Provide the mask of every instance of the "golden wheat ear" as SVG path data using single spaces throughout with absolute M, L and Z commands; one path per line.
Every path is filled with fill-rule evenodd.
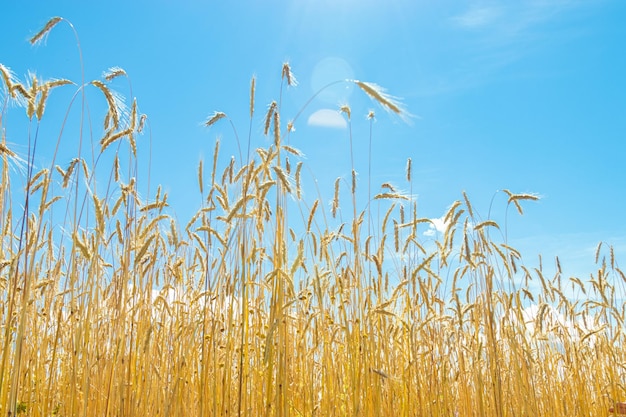
M 42 42 L 46 38 L 49 33 L 59 22 L 63 20 L 61 17 L 52 17 L 46 24 L 39 32 L 32 37 L 29 41 L 31 45 L 35 45 Z
M 351 118 L 351 109 L 349 105 L 345 104 L 341 106 L 340 107 L 340 113 L 343 113 L 347 115 L 348 120 L 352 119 Z
M 251 80 L 250 87 L 250 118 L 252 119 L 254 112 L 255 98 L 256 80 L 256 76 L 253 76 Z
M 8 91 L 11 92 L 13 84 L 14 84 L 14 75 L 12 71 L 7 67 L 0 63 L 0 76 L 2 79 Z
M 218 121 L 228 116 L 225 113 L 216 111 L 216 112 L 207 119 L 204 123 L 206 127 L 210 127 Z
M 410 123 L 410 120 L 415 117 L 406 110 L 405 105 L 402 103 L 400 98 L 392 96 L 386 92 L 386 89 L 374 83 L 364 82 L 357 80 L 347 80 L 347 81 L 355 84 L 371 98 L 384 108 L 384 109 L 393 113 L 400 117 L 405 123 Z M 367 117 L 370 119 L 374 117 L 374 112 L 370 111 Z
M 283 65 L 282 70 L 282 78 L 286 80 L 287 81 L 287 85 L 292 86 L 297 86 L 297 81 L 291 70 L 290 64 L 286 61 Z
M 125 70 L 119 67 L 112 67 L 107 70 L 107 71 L 103 73 L 103 78 L 107 80 L 105 81 L 110 81 L 114 79 L 115 78 L 122 76 L 127 76 L 127 74 Z

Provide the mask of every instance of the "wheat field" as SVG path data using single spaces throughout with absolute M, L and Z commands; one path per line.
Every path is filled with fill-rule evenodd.
M 622 410 L 619 401 L 626 399 L 625 303 L 626 278 L 611 247 L 600 242 L 595 257 L 597 268 L 578 278 L 562 274 L 558 258 L 556 275 L 546 277 L 542 265 L 531 265 L 508 241 L 500 219 L 484 218 L 462 191 L 444 216 L 445 231 L 426 242 L 422 233 L 433 220 L 421 216 L 414 198 L 412 163 L 408 158 L 401 191 L 390 183 L 374 184 L 372 192 L 359 181 L 351 161 L 351 178 L 324 185 L 333 197 L 330 202 L 303 191 L 305 160 L 288 139 L 301 110 L 281 109 L 280 94 L 257 115 L 254 77 L 250 86 L 249 119 L 262 117 L 267 146 L 258 147 L 252 133 L 239 144 L 239 156 L 220 166 L 220 140 L 215 140 L 213 158 L 198 165 L 197 193 L 202 203 L 193 217 L 180 223 L 161 188 L 149 193 L 149 156 L 138 151 L 137 140 L 146 140 L 147 116 L 139 113 L 136 99 L 126 107 L 109 82 L 127 73 L 115 67 L 98 80 L 40 80 L 33 74 L 20 81 L 5 63 L 0 63 L 0 118 L 2 182 L 0 186 L 0 414 L 10 416 L 602 416 Z M 50 166 L 38 165 L 37 143 L 48 97 L 63 89 L 74 93 L 70 106 L 80 108 L 99 136 L 93 140 L 82 123 L 75 127 L 81 143 L 70 162 L 49 154 Z M 404 106 L 375 84 L 356 80 L 339 80 L 354 85 L 393 116 L 410 118 Z M 512 214 L 520 215 L 538 196 L 502 190 Z M 106 105 L 104 115 L 86 113 L 85 91 L 96 91 Z M 71 23 L 55 17 L 30 40 L 36 44 L 58 25 Z M 238 124 L 225 113 L 216 112 L 206 119 L 207 128 L 224 123 Z M 15 145 L 5 132 L 17 123 L 28 142 Z M 279 68 L 284 85 L 296 85 L 290 65 Z M 337 109 L 352 123 L 349 105 Z M 63 119 L 56 148 L 64 147 Z M 374 203 L 383 210 L 380 219 L 371 214 Z

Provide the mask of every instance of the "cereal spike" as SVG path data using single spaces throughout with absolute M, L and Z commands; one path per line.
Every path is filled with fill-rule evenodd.
M 57 79 L 46 82 L 42 85 L 40 89 L 41 93 L 36 108 L 36 116 L 38 120 L 41 120 L 45 109 L 45 105 L 49 95 L 50 91 L 54 88 L 65 85 L 69 84 L 73 84 L 70 80 L 64 79 Z
M 203 194 L 203 188 L 204 190 L 203 183 L 203 160 L 201 159 L 198 166 L 198 180 L 200 193 Z
M 36 119 L 41 120 L 45 109 L 45 103 L 48 97 L 50 89 L 48 84 L 44 84 L 41 90 L 41 94 L 37 105 L 35 114 L 36 114 Z
M 137 122 L 137 100 L 135 99 L 134 98 L 133 103 L 131 109 L 130 119 L 129 128 L 130 130 L 135 131 Z
M 115 99 L 110 89 L 102 82 L 98 80 L 95 80 L 90 83 L 99 89 L 100 89 L 104 96 L 107 102 L 109 108 L 108 112 L 109 112 L 112 118 L 113 126 L 116 130 L 119 124 L 119 114 Z
M 410 200 L 408 199 L 410 198 L 405 195 L 397 193 L 380 193 L 382 194 L 377 194 L 374 198 L 375 200 L 380 199 L 393 199 Z
M 272 101 L 268 109 L 265 120 L 264 133 L 264 135 L 268 135 L 272 118 L 277 106 L 277 105 L 276 101 Z
M 147 114 L 143 114 L 140 116 L 139 125 L 137 129 L 137 132 L 140 133 L 143 131 L 144 125 L 147 118 Z
M 597 264 L 599 259 L 600 253 L 601 247 L 602 249 L 603 242 L 599 242 L 596 248 L 595 253 L 595 263 Z
M 36 102 L 36 98 L 40 88 L 39 89 L 38 81 L 35 74 L 32 74 L 32 80 L 27 106 L 27 114 L 30 120 L 35 113 L 36 109 L 35 102 Z
M 497 228 L 498 229 L 499 229 L 499 225 L 494 221 L 492 220 L 486 220 L 488 221 L 484 221 L 474 226 L 473 230 L 476 231 L 488 226 Z
M 281 139 L 280 132 L 280 117 L 278 112 L 274 111 L 273 117 L 274 131 L 274 141 L 277 148 L 280 146 L 280 137 Z
M 105 230 L 105 223 L 102 202 L 94 193 L 93 195 L 94 210 L 96 215 L 96 231 L 101 235 L 103 235 Z
M 523 215 L 523 210 L 520 204 L 519 205 L 519 200 L 529 200 L 536 201 L 540 199 L 540 197 L 536 195 L 532 194 L 523 193 L 521 194 L 513 194 L 509 191 L 508 190 L 504 190 L 509 196 L 508 203 L 513 203 L 517 209 L 520 215 Z
M 115 182 L 119 182 L 120 176 L 120 167 L 119 158 L 118 154 L 115 155 L 114 164 L 114 178 Z
M 272 168 L 275 172 L 281 183 L 285 189 L 287 193 L 291 193 L 292 190 L 291 187 L 289 179 L 287 175 L 283 170 L 283 169 L 278 166 L 273 166 Z
M 131 148 L 132 153 L 135 158 L 137 155 L 137 148 L 133 133 L 131 129 L 129 129 L 127 130 L 128 134 L 127 134 Z
M 410 158 L 407 159 L 406 172 L 406 176 L 407 182 L 411 182 L 412 166 L 412 159 Z
M 307 233 L 310 232 L 311 227 L 313 220 L 315 212 L 317 209 L 319 204 L 319 200 L 317 199 L 316 199 L 309 213 L 308 219 L 307 222 L 307 228 L 306 226 Z
M 16 83 L 18 84 L 13 84 L 11 90 L 11 96 L 16 99 L 16 95 L 15 93 L 16 91 L 21 94 L 23 98 L 27 100 L 30 100 L 30 94 L 25 88 L 22 84 Z
M 396 193 L 397 191 L 395 187 L 390 183 L 386 182 L 381 185 L 381 188 L 386 189 L 393 193 Z
M 334 197 L 332 201 L 331 212 L 333 218 L 337 217 L 336 216 L 336 213 L 339 206 L 339 187 L 341 178 L 340 177 L 335 180 L 334 191 Z
M 107 81 L 111 81 L 115 78 L 122 76 L 127 76 L 127 74 L 125 70 L 119 67 L 112 67 L 108 69 L 108 71 L 103 74 L 103 76 Z
M 220 143 L 219 138 L 217 141 L 216 139 L 215 147 L 213 155 L 213 161 L 211 179 L 211 184 L 215 184 L 215 179 L 217 166 L 217 162 L 219 151 Z
M 463 194 L 464 200 L 470 216 L 472 219 L 474 216 L 473 209 L 468 196 L 464 190 L 462 193 Z
M 77 232 L 74 232 L 73 237 L 73 241 L 74 245 L 78 248 L 83 257 L 88 260 L 91 259 L 91 253 L 87 245 L 84 241 L 80 239 Z
M 303 164 L 302 160 L 297 164 L 295 173 L 296 191 L 296 195 L 298 199 L 301 199 L 302 195 L 301 184 L 301 171 Z
M 256 78 L 254 75 L 251 80 L 250 93 L 250 118 L 252 119 L 254 112 L 255 94 Z
M 351 109 L 349 105 L 345 104 L 340 107 L 340 111 L 341 113 L 345 113 L 347 116 L 349 121 L 351 118 Z
M 35 45 L 41 42 L 47 35 L 52 29 L 55 26 L 63 19 L 60 17 L 52 17 L 46 24 L 42 30 L 41 30 L 28 41 L 32 44 L 30 45 Z
M 287 85 L 291 86 L 295 86 L 297 85 L 297 81 L 291 70 L 290 66 L 288 62 L 283 63 L 282 72 L 282 78 L 287 80 Z
M 7 67 L 0 63 L 0 75 L 6 86 L 8 91 L 10 92 L 12 91 L 13 81 L 13 74 L 11 70 Z
M 519 200 L 529 200 L 536 201 L 540 199 L 540 197 L 536 195 L 532 194 L 514 194 L 509 197 L 509 202 Z
M 65 174 L 63 180 L 62 187 L 65 188 L 68 186 L 70 178 L 76 165 L 79 161 L 79 159 L 78 158 L 74 158 L 70 163 L 67 170 L 66 169 Z
M 49 81 L 45 84 L 47 85 L 51 88 L 55 88 L 56 87 L 70 84 L 74 84 L 73 82 L 67 79 L 54 79 Z
M 6 155 L 10 157 L 15 157 L 16 155 L 13 151 L 8 148 L 4 142 L 0 142 L 0 155 Z
M 131 145 L 133 148 L 133 154 L 136 155 L 136 150 L 134 145 L 133 140 L 130 136 L 132 136 L 132 131 L 129 129 L 125 129 L 125 130 L 103 137 L 100 142 L 101 144 L 101 152 L 104 152 L 106 148 L 116 141 L 123 137 L 128 135 L 131 141 Z
M 211 117 L 209 117 L 205 123 L 205 126 L 208 127 L 212 126 L 214 124 L 218 121 L 228 116 L 225 113 L 216 111 Z
M 399 102 L 393 97 L 385 93 L 385 89 L 373 83 L 369 83 L 356 80 L 354 81 L 365 93 L 384 107 L 399 115 L 404 113 Z M 369 113 L 373 115 L 373 111 Z

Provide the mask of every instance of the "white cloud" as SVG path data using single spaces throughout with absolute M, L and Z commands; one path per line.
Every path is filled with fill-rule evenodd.
M 347 123 L 345 119 L 341 116 L 338 110 L 326 109 L 320 109 L 309 116 L 307 123 L 311 126 L 331 128 L 343 129 L 347 127 Z
M 425 237 L 426 236 L 435 236 L 437 232 L 438 233 L 444 233 L 447 226 L 447 224 L 444 219 L 445 219 L 445 215 L 439 218 L 435 218 L 429 219 L 432 221 L 429 225 L 429 229 L 423 233 Z

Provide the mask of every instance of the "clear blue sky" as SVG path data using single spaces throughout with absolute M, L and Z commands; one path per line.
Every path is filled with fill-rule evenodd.
M 279 96 L 281 63 L 289 61 L 300 85 L 283 92 L 283 120 L 293 117 L 322 83 L 348 77 L 378 83 L 403 100 L 414 117 L 409 125 L 387 114 L 357 90 L 344 87 L 331 90 L 312 102 L 297 122 L 291 144 L 302 150 L 327 199 L 331 199 L 333 178 L 349 175 L 348 132 L 316 110 L 333 109 L 345 101 L 352 106 L 356 165 L 363 187 L 367 173 L 368 110 L 375 109 L 372 184 L 392 181 L 402 188 L 406 158 L 413 158 L 416 195 L 422 216 L 438 218 L 465 189 L 478 212 L 486 219 L 493 194 L 500 189 L 540 194 L 541 202 L 525 204 L 525 216 L 510 213 L 509 240 L 522 251 L 528 264 L 533 265 L 540 251 L 546 264 L 557 254 L 565 270 L 577 274 L 590 272 L 595 246 L 601 239 L 615 246 L 618 259 L 626 260 L 626 24 L 626 2 L 619 0 L 426 1 L 418 0 L 387 0 L 201 1 L 181 0 L 109 1 L 100 3 L 83 1 L 6 1 L 0 15 L 0 61 L 22 79 L 30 68 L 45 78 L 66 78 L 81 81 L 76 43 L 67 25 L 56 26 L 44 45 L 32 48 L 26 41 L 54 15 L 71 20 L 80 37 L 87 80 L 96 79 L 109 67 L 121 66 L 128 74 L 141 111 L 149 116 L 152 138 L 152 181 L 163 184 L 181 221 L 186 221 L 197 206 L 196 168 L 200 157 L 210 164 L 215 137 L 223 135 L 223 161 L 238 152 L 227 123 L 208 130 L 201 124 L 215 109 L 229 114 L 243 140 L 247 137 L 250 76 L 257 76 L 257 114 L 253 124 L 253 146 L 263 146 L 262 115 L 266 105 Z M 506 199 L 502 194 L 494 200 L 494 218 L 501 223 Z M 128 97 L 127 85 L 119 81 L 113 86 Z M 6 138 L 20 144 L 20 135 Z M 145 135 L 139 146 L 148 149 Z

